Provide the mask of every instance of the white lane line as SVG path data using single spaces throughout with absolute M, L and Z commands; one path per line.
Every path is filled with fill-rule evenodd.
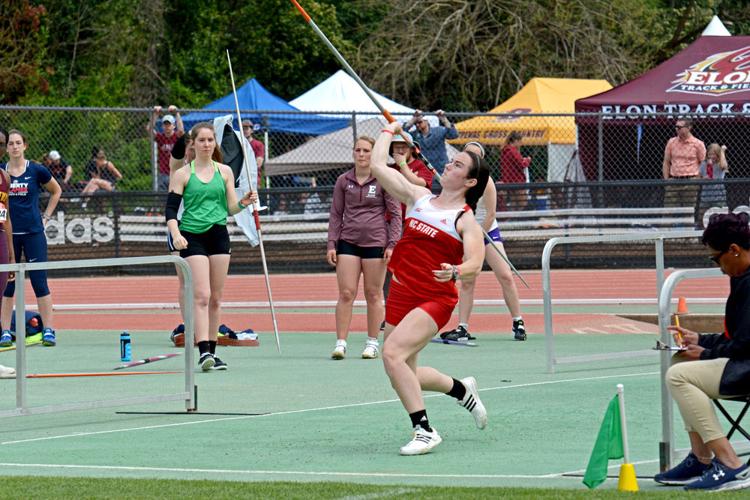
M 357 403 L 341 405 L 274 412 L 257 415 L 215 418 L 187 422 L 183 422 L 97 431 L 87 432 L 79 432 L 67 434 L 0 442 L 0 445 L 7 445 L 88 436 L 137 431 L 211 423 L 227 421 L 242 420 L 320 411 L 325 411 L 401 402 L 397 398 L 378 401 Z M 600 380 L 615 378 L 623 378 L 656 375 L 660 372 L 644 372 L 632 374 L 608 375 L 593 377 L 588 377 L 519 384 L 480 389 L 480 392 L 486 392 L 528 387 Z M 424 398 L 443 397 L 443 394 L 429 394 Z
M 217 474 L 272 475 L 315 476 L 366 477 L 381 478 L 446 478 L 469 479 L 557 479 L 562 477 L 559 473 L 535 475 L 507 474 L 438 474 L 416 473 L 359 472 L 303 471 L 246 470 L 186 468 L 127 466 L 96 465 L 52 464 L 0 463 L 1 467 L 30 468 L 96 470 L 121 471 L 156 472 L 196 473 Z

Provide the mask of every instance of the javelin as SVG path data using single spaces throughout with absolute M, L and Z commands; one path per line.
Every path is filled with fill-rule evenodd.
M 337 49 L 311 18 L 300 4 L 295 0 L 290 0 L 313 30 L 330 50 L 346 71 L 357 83 L 390 124 L 396 121 L 389 111 L 385 109 L 372 92 L 365 84 Z M 424 162 L 427 167 L 439 181 L 441 176 L 422 153 L 420 148 L 407 136 L 402 135 L 406 142 L 415 149 L 417 157 Z M 492 247 L 509 266 L 511 270 L 521 281 L 527 288 L 531 288 L 506 255 L 504 255 L 493 243 Z M 481 228 L 486 239 L 491 242 L 492 240 L 484 229 Z
M 281 353 L 279 334 L 270 284 L 270 280 L 265 253 L 259 216 L 259 203 L 257 200 L 253 206 L 253 215 L 258 236 L 262 263 L 269 302 L 277 347 L 278 352 Z M 234 98 L 238 122 L 238 126 L 242 126 L 241 115 L 229 51 L 227 48 L 227 58 Z M 244 165 L 249 185 L 252 192 L 252 186 L 250 182 L 251 177 L 248 162 L 248 154 L 246 148 L 246 140 L 243 136 L 240 142 L 242 146 Z
M 150 357 L 143 359 L 135 361 L 124 363 L 114 368 L 114 370 L 118 370 L 132 367 L 154 362 L 178 356 L 180 353 L 167 353 L 169 354 L 164 354 Z
M 70 373 L 46 373 L 30 374 L 25 377 L 28 378 L 56 378 L 79 377 L 93 377 L 116 376 L 152 375 L 173 374 L 184 373 L 180 371 L 142 371 L 140 372 L 92 372 Z

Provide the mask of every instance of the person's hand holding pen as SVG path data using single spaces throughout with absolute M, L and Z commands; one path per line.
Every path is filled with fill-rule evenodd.
M 685 349 L 687 350 L 677 353 L 682 357 L 688 360 L 696 360 L 700 359 L 700 354 L 705 349 L 698 344 L 699 334 L 695 332 L 679 326 L 679 320 L 676 320 L 677 325 L 666 327 L 673 333 L 674 339 L 676 344 L 687 348 Z

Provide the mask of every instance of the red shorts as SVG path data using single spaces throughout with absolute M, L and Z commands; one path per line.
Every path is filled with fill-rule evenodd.
M 392 325 L 398 325 L 403 318 L 415 308 L 419 308 L 425 311 L 435 322 L 439 330 L 448 323 L 458 301 L 457 297 L 447 297 L 441 296 L 430 298 L 419 297 L 402 284 L 394 279 L 391 283 L 386 304 L 386 313 L 385 318 L 386 322 Z

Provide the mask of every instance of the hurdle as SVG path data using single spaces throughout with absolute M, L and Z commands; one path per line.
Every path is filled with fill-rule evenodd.
M 193 346 L 194 336 L 194 310 L 192 289 L 193 285 L 192 273 L 186 261 L 180 257 L 168 255 L 161 256 L 74 260 L 34 263 L 25 262 L 0 265 L 0 272 L 12 271 L 16 273 L 15 313 L 16 325 L 25 325 L 25 276 L 28 271 L 64 269 L 134 266 L 144 266 L 162 264 L 175 264 L 184 276 L 183 290 L 185 299 L 184 323 L 185 327 L 186 345 Z M 26 416 L 36 414 L 45 414 L 76 410 L 171 401 L 185 401 L 186 411 L 194 411 L 196 407 L 193 365 L 194 361 L 194 349 L 185 348 L 184 379 L 184 391 L 172 393 L 78 402 L 30 407 L 28 403 L 27 371 L 26 366 L 26 342 L 16 342 L 16 409 L 0 411 L 0 416 Z
M 552 251 L 558 246 L 585 243 L 628 243 L 653 241 L 655 246 L 656 288 L 656 296 L 659 297 L 664 283 L 664 239 L 675 239 L 700 238 L 702 231 L 676 231 L 667 233 L 653 233 L 649 232 L 606 235 L 599 235 L 564 237 L 557 237 L 549 239 L 544 247 L 542 255 L 542 276 L 545 342 L 548 374 L 555 373 L 555 365 L 568 363 L 569 364 L 614 359 L 653 356 L 657 353 L 653 350 L 645 350 L 562 357 L 555 357 L 551 284 L 551 259 Z

